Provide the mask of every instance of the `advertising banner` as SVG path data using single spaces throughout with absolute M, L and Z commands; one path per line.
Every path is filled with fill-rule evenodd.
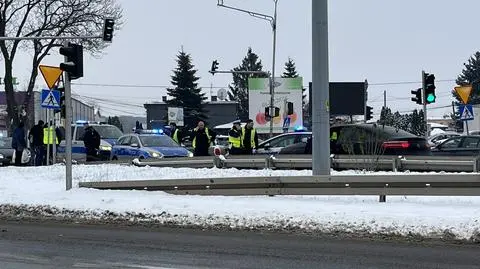
M 300 76 L 296 78 L 275 78 L 274 102 L 274 106 L 280 109 L 279 116 L 272 119 L 274 123 L 273 128 L 273 133 L 281 133 L 287 131 L 292 131 L 299 126 L 303 126 L 302 92 L 303 84 L 303 80 Z M 270 107 L 270 101 L 269 78 L 249 78 L 248 82 L 249 96 L 249 118 L 253 120 L 258 133 L 269 133 L 270 129 L 270 121 L 265 115 L 265 108 Z M 288 112 L 292 112 L 289 116 Z

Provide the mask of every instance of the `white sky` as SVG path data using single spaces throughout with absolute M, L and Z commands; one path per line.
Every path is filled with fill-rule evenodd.
M 437 102 L 430 106 L 429 116 L 440 116 L 451 111 L 451 107 L 435 108 L 450 105 L 452 100 L 450 92 L 455 84 L 454 80 L 460 72 L 464 63 L 478 48 L 479 38 L 475 30 L 478 24 L 477 11 L 480 7 L 480 1 L 470 0 L 449 1 L 379 0 L 329 0 L 329 33 L 330 81 L 369 81 L 369 105 L 373 105 L 375 114 L 379 114 L 383 101 L 383 91 L 387 90 L 387 105 L 394 110 L 405 111 L 420 107 L 411 101 L 411 90 L 420 87 L 421 70 L 435 74 L 437 81 Z M 271 70 L 272 54 L 272 33 L 269 23 L 242 13 L 219 7 L 216 0 L 136 0 L 119 0 L 124 9 L 125 27 L 116 33 L 113 42 L 102 58 L 96 59 L 89 57 L 85 59 L 85 77 L 74 82 L 84 84 L 117 84 L 169 86 L 172 69 L 176 67 L 175 58 L 181 47 L 193 57 L 193 63 L 199 71 L 200 83 L 209 96 L 211 87 L 226 87 L 231 81 L 231 75 L 225 74 L 212 75 L 208 73 L 212 60 L 218 59 L 220 70 L 230 69 L 240 64 L 249 46 L 260 56 L 265 69 Z M 276 73 L 283 72 L 284 63 L 289 56 L 294 59 L 306 86 L 311 79 L 311 1 L 299 0 L 279 0 L 278 7 L 277 55 Z M 165 93 L 164 87 L 135 88 L 108 86 L 76 86 L 73 93 L 96 98 L 102 112 L 112 115 L 120 114 L 141 115 L 145 114 L 142 104 L 146 101 L 160 100 Z M 225 4 L 262 13 L 273 14 L 273 0 L 224 0 Z M 16 60 L 14 73 L 20 80 L 28 78 L 29 67 L 28 54 L 24 54 Z M 62 58 L 52 55 L 43 64 L 58 65 Z M 45 86 L 40 76 L 39 87 Z M 219 88 L 213 88 L 214 94 Z M 401 82 L 418 82 L 412 84 Z

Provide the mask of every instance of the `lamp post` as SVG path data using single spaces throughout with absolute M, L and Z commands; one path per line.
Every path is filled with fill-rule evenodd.
M 272 68 L 271 75 L 269 83 L 270 87 L 270 107 L 269 114 L 272 115 L 274 110 L 274 106 L 275 76 L 275 69 L 276 47 L 276 42 L 277 10 L 277 6 L 278 0 L 274 0 L 274 15 L 272 16 L 255 12 L 234 7 L 225 5 L 223 0 L 218 0 L 217 5 L 218 6 L 238 11 L 246 13 L 254 17 L 266 20 L 270 22 L 272 29 L 273 34 L 272 63 Z M 270 137 L 274 136 L 273 135 L 273 116 L 270 120 Z

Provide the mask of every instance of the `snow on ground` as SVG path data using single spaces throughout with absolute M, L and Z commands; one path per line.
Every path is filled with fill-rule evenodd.
M 140 167 L 107 164 L 103 165 L 77 165 L 73 167 L 74 189 L 65 192 L 65 167 L 61 165 L 45 167 L 0 167 L 0 205 L 30 206 L 48 206 L 59 209 L 84 211 L 83 217 L 94 216 L 107 211 L 117 214 L 138 214 L 146 220 L 180 225 L 214 226 L 219 225 L 235 228 L 262 228 L 286 230 L 292 229 L 310 231 L 330 232 L 334 231 L 409 235 L 414 234 L 428 237 L 449 236 L 464 239 L 477 238 L 480 230 L 480 197 L 387 197 L 387 203 L 378 203 L 378 196 L 280 196 L 270 197 L 256 196 L 234 197 L 212 196 L 178 196 L 160 192 L 99 190 L 78 188 L 78 182 L 85 181 L 191 178 L 292 175 L 311 175 L 311 170 L 298 171 L 288 170 L 282 171 L 260 170 L 168 168 Z M 351 171 L 335 172 L 331 174 L 352 174 L 357 172 Z M 396 174 L 392 172 L 382 172 L 390 174 Z

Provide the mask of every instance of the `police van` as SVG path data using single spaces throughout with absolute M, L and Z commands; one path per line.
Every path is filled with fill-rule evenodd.
M 83 140 L 83 136 L 85 132 L 85 127 L 87 123 L 95 129 L 99 133 L 101 140 L 99 152 L 99 158 L 102 160 L 110 160 L 111 150 L 112 152 L 112 147 L 116 142 L 123 134 L 121 130 L 117 127 L 113 125 L 100 123 L 96 123 L 84 121 L 78 121 L 74 124 L 72 124 L 72 159 L 78 161 L 86 161 L 86 149 Z M 57 158 L 61 160 L 65 159 L 65 140 L 62 140 L 57 150 Z

